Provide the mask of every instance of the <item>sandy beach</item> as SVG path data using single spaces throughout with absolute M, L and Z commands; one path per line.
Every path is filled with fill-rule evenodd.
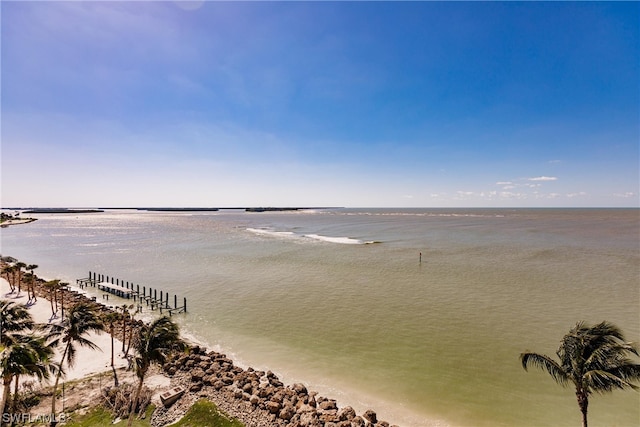
M 76 360 L 74 366 L 70 368 L 65 365 L 66 376 L 63 378 L 67 381 L 81 378 L 97 373 L 111 370 L 111 338 L 108 332 L 104 332 L 99 334 L 95 333 L 88 334 L 87 338 L 98 346 L 98 350 L 78 346 Z M 60 321 L 60 312 L 57 317 L 53 318 L 49 301 L 40 296 L 35 304 L 28 306 L 28 309 L 36 323 L 47 324 Z M 2 298 L 18 303 L 26 304 L 27 300 L 26 292 L 23 290 L 21 295 L 9 294 L 10 290 L 8 282 L 4 279 L 0 279 L 0 294 Z M 114 364 L 116 369 L 126 367 L 128 363 L 121 352 L 122 344 L 120 340 L 114 339 Z M 53 360 L 59 360 L 60 356 L 58 353 Z

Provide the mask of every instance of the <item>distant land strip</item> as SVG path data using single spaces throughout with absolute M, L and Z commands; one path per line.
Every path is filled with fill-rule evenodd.
M 104 212 L 103 210 L 97 209 L 78 209 L 56 208 L 36 208 L 34 209 L 26 210 L 22 213 L 35 214 L 60 214 L 69 213 L 73 214 L 84 213 L 95 213 Z
M 292 211 L 304 210 L 325 209 L 338 209 L 341 207 L 225 207 L 221 208 L 205 207 L 112 207 L 105 207 L 103 208 L 12 208 L 1 208 L 5 210 L 13 210 L 20 211 L 31 214 L 69 214 L 92 213 L 99 213 L 108 210 L 132 210 L 156 212 L 214 212 L 222 210 L 243 210 L 247 212 L 269 212 Z

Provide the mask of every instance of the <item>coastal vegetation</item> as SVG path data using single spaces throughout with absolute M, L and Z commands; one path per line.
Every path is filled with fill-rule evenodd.
M 164 363 L 169 353 L 173 350 L 181 350 L 187 347 L 181 338 L 177 324 L 165 316 L 157 319 L 149 325 L 144 325 L 138 330 L 138 334 L 135 344 L 135 352 L 137 353 L 134 360 L 135 371 L 139 381 L 134 397 L 131 403 L 131 407 L 129 415 L 128 427 L 131 427 L 134 416 L 138 409 L 138 401 L 143 385 L 145 377 L 151 365 L 155 363 L 160 364 Z
M 56 393 L 60 378 L 63 372 L 62 368 L 65 363 L 70 367 L 74 366 L 76 351 L 76 344 L 85 347 L 95 349 L 99 348 L 85 336 L 92 332 L 101 332 L 104 328 L 102 321 L 92 307 L 84 303 L 80 303 L 73 306 L 69 311 L 67 317 L 62 320 L 59 324 L 51 324 L 48 338 L 52 338 L 51 345 L 55 347 L 61 344 L 64 348 L 60 362 L 60 368 L 57 373 L 53 389 L 51 413 L 56 415 Z
M 523 368 L 527 370 L 529 366 L 535 366 L 549 373 L 554 381 L 564 386 L 573 384 L 579 408 L 582 415 L 582 427 L 588 427 L 587 417 L 589 398 L 592 393 L 604 393 L 619 389 L 628 389 L 639 390 L 634 382 L 640 381 L 640 365 L 628 357 L 632 355 L 639 356 L 638 348 L 631 343 L 626 341 L 621 330 L 613 324 L 606 322 L 602 322 L 594 326 L 589 326 L 581 321 L 562 338 L 561 344 L 556 353 L 559 358 L 559 362 L 548 356 L 531 352 L 521 353 L 520 357 Z
M 35 218 L 21 218 L 19 212 L 14 214 L 10 214 L 2 212 L 0 215 L 0 226 L 4 227 L 9 225 L 16 224 L 22 224 L 32 222 L 36 220 Z
M 191 406 L 183 417 L 176 423 L 171 425 L 175 427 L 245 427 L 242 423 L 236 419 L 231 417 L 221 410 L 211 401 L 204 399 L 200 399 Z M 111 412 L 102 406 L 98 406 L 84 415 L 75 416 L 70 422 L 64 424 L 68 427 L 92 427 L 98 425 L 102 425 L 125 426 L 125 420 L 114 422 L 113 417 Z M 151 422 L 152 414 L 155 409 L 155 405 L 149 405 L 145 412 L 145 417 L 133 420 L 132 427 L 151 427 Z
M 202 426 L 225 427 L 245 427 L 242 423 L 236 419 L 230 417 L 219 409 L 214 403 L 205 399 L 201 399 L 194 403 L 184 417 L 173 426 L 179 427 L 192 427 Z
M 0 403 L 0 414 L 4 414 L 7 408 L 12 412 L 16 410 L 18 397 L 19 382 L 20 376 L 33 376 L 39 379 L 45 379 L 49 377 L 50 372 L 56 372 L 57 365 L 51 361 L 54 351 L 53 346 L 46 343 L 46 337 L 39 333 L 40 328 L 36 324 L 24 305 L 0 299 L 0 373 L 3 383 L 3 394 Z M 13 400 L 10 409 L 8 403 L 11 397 L 10 389 L 12 381 L 15 381 Z

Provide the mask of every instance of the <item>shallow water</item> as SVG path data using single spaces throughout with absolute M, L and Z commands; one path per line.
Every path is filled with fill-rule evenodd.
M 636 209 L 405 209 L 341 209 L 328 211 L 246 213 L 238 210 L 213 213 L 169 213 L 114 210 L 99 214 L 75 215 L 38 215 L 38 222 L 1 229 L 1 253 L 40 265 L 37 274 L 73 282 L 93 271 L 188 297 L 189 314 L 178 316 L 185 332 L 235 357 L 240 363 L 276 372 L 287 382 L 299 381 L 361 411 L 372 406 L 382 419 L 407 426 L 447 425 L 458 426 L 575 426 L 581 422 L 573 391 L 557 386 L 546 373 L 522 370 L 517 356 L 526 349 L 553 356 L 562 336 L 579 320 L 595 323 L 605 319 L 619 325 L 631 340 L 640 340 L 640 211 Z M 640 420 L 639 398 L 636 392 L 615 392 L 609 396 L 593 396 L 590 406 L 590 421 L 595 426 L 637 426 Z

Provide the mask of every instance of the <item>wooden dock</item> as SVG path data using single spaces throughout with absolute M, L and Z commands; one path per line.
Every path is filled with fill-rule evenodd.
M 158 309 L 160 312 L 167 311 L 170 315 L 187 312 L 187 299 L 183 297 L 183 305 L 178 307 L 178 300 L 177 295 L 173 294 L 173 308 L 169 303 L 169 293 L 160 290 L 158 295 L 158 290 L 142 286 L 126 281 L 107 276 L 90 271 L 88 277 L 75 280 L 76 284 L 82 289 L 89 286 L 94 287 L 104 292 L 102 298 L 108 300 L 110 294 L 123 298 L 129 299 L 133 298 L 137 303 L 139 311 L 142 311 L 142 305 L 143 301 L 152 310 Z

